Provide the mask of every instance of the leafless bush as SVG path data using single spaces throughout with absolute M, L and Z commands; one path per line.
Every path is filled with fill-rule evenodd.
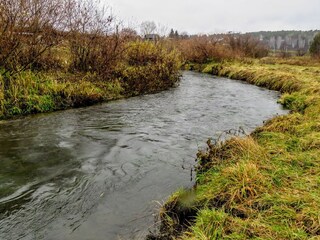
M 205 63 L 209 61 L 219 61 L 237 58 L 244 58 L 248 57 L 253 58 L 259 58 L 267 56 L 268 50 L 266 46 L 257 39 L 249 35 L 237 34 L 219 34 L 213 35 L 190 36 L 186 38 L 169 38 L 172 45 L 179 49 L 183 56 L 186 61 L 198 63 Z
M 109 9 L 101 4 L 99 0 L 89 1 L 91 0 L 1 0 L 0 5 L 0 65 L 5 71 L 5 75 L 12 75 L 17 72 L 29 69 L 43 70 L 48 68 L 59 67 L 59 63 L 55 58 L 55 54 L 52 54 L 52 49 L 62 43 L 67 44 L 71 57 L 71 71 L 96 72 L 101 75 L 106 74 L 120 54 L 123 43 L 133 36 L 122 32 L 120 34 L 116 26 L 114 18 L 110 13 Z
M 72 2 L 68 7 L 69 14 L 68 25 L 70 30 L 69 41 L 72 62 L 71 67 L 71 71 L 94 72 L 96 73 L 105 79 L 109 78 L 112 70 L 124 49 L 124 44 L 128 39 L 133 39 L 135 34 L 131 30 L 119 31 L 119 26 L 117 26 L 115 19 L 112 15 L 107 7 L 101 5 L 100 1 L 83 0 L 83 1 Z
M 228 58 L 231 57 L 230 51 L 225 46 L 218 38 L 205 36 L 198 36 L 187 39 L 175 40 L 177 47 L 182 53 L 185 59 L 188 61 L 199 63 L 202 63 L 213 60 L 220 60 L 224 58 Z
M 0 0 L 0 67 L 2 71 L 4 98 L 9 98 L 9 90 L 11 85 L 14 84 L 16 74 L 27 69 L 41 68 L 47 65 L 53 66 L 51 59 L 47 59 L 50 55 L 46 54 L 46 59 L 42 58 L 44 54 L 49 52 L 54 46 L 58 45 L 61 39 L 61 33 L 64 29 L 63 19 L 65 18 L 65 13 L 64 8 L 66 0 Z
M 233 51 L 233 55 L 240 57 L 245 57 L 260 58 L 264 57 L 268 55 L 268 51 L 267 47 L 262 44 L 259 40 L 247 34 L 243 35 L 244 34 L 228 34 L 226 38 L 228 44 L 232 50 Z
M 12 73 L 30 68 L 38 62 L 41 55 L 54 46 L 58 44 L 60 38 L 59 31 L 63 30 L 63 18 L 65 17 L 64 12 L 61 8 L 63 9 L 64 4 L 63 0 L 1 0 L 0 5 L 0 66 L 4 67 L 8 73 Z

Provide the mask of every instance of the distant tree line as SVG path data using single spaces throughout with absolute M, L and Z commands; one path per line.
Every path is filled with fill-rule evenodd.
M 242 58 L 246 57 L 255 58 L 259 58 L 264 57 L 268 55 L 268 48 L 256 38 L 249 35 L 228 34 L 218 35 L 203 35 L 183 36 L 174 34 L 174 38 L 169 36 L 169 40 L 171 40 L 171 44 L 178 49 L 179 49 L 185 61 L 190 62 L 203 63 L 213 61 L 219 61 L 227 59 Z
M 167 38 L 180 42 L 177 48 L 183 48 L 183 54 L 186 55 L 186 52 L 192 52 L 191 49 L 194 49 L 193 57 L 190 59 L 198 59 L 223 58 L 223 56 L 228 58 L 237 57 L 252 57 L 257 58 L 267 56 L 270 51 L 275 52 L 278 57 L 288 57 L 294 55 L 301 56 L 307 54 L 310 48 L 311 55 L 316 56 L 317 48 L 316 44 L 317 40 L 317 30 L 309 31 L 294 31 L 256 32 L 241 34 L 243 33 L 234 33 L 232 32 L 220 34 L 214 34 L 190 35 L 186 33 L 179 34 L 178 30 L 171 29 Z

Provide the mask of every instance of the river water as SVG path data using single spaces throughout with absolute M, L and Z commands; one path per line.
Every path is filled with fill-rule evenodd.
M 225 130 L 243 127 L 248 133 L 266 120 L 278 114 L 287 113 L 276 102 L 279 97 L 278 93 L 237 81 L 184 71 L 180 87 L 156 94 L 137 97 L 112 102 L 91 107 L 38 115 L 0 123 L 0 240 L 30 239 L 77 240 L 142 239 L 156 224 L 154 215 L 159 207 L 170 194 L 179 188 L 193 186 L 190 173 L 198 148 L 203 148 L 208 137 L 214 137 Z

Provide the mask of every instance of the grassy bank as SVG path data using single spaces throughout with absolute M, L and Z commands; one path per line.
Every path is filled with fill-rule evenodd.
M 70 53 L 61 47 L 56 50 L 55 56 L 52 57 L 59 67 L 54 68 L 50 67 L 46 70 L 23 70 L 11 75 L 6 74 L 6 69 L 0 69 L 0 119 L 7 119 L 16 116 L 38 113 L 49 112 L 69 108 L 86 106 L 105 101 L 144 94 L 157 92 L 174 86 L 179 80 L 180 59 L 178 53 L 173 50 L 168 50 L 159 43 L 140 41 L 133 41 L 126 44 L 125 51 L 122 52 L 122 57 L 113 64 L 109 72 L 108 78 L 94 71 L 71 71 L 72 63 L 73 62 L 69 61 Z
M 122 96 L 122 88 L 119 81 L 105 82 L 100 81 L 91 75 L 72 75 L 61 72 L 52 73 L 40 72 L 24 71 L 14 78 L 11 79 L 10 89 L 5 90 L 1 88 L 0 119 L 5 119 L 15 116 L 46 112 L 74 107 L 87 106 L 103 101 L 114 99 L 118 98 Z M 6 90 L 6 98 L 4 93 Z
M 197 153 L 197 184 L 192 190 L 181 190 L 172 195 L 163 208 L 160 214 L 162 222 L 160 236 L 150 239 L 279 239 L 319 239 L 320 235 L 320 64 L 315 62 L 263 59 L 261 60 L 250 60 L 239 62 L 211 63 L 203 65 L 188 65 L 187 68 L 231 78 L 243 80 L 253 84 L 282 92 L 281 103 L 292 111 L 287 116 L 279 116 L 266 122 L 264 126 L 258 128 L 249 136 L 242 138 L 234 137 L 222 143 L 208 141 L 208 148 Z

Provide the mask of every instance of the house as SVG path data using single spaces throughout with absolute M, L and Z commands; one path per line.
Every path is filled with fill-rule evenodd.
M 144 40 L 151 41 L 155 41 L 155 42 L 159 40 L 160 38 L 161 37 L 157 34 L 147 34 L 144 36 Z

